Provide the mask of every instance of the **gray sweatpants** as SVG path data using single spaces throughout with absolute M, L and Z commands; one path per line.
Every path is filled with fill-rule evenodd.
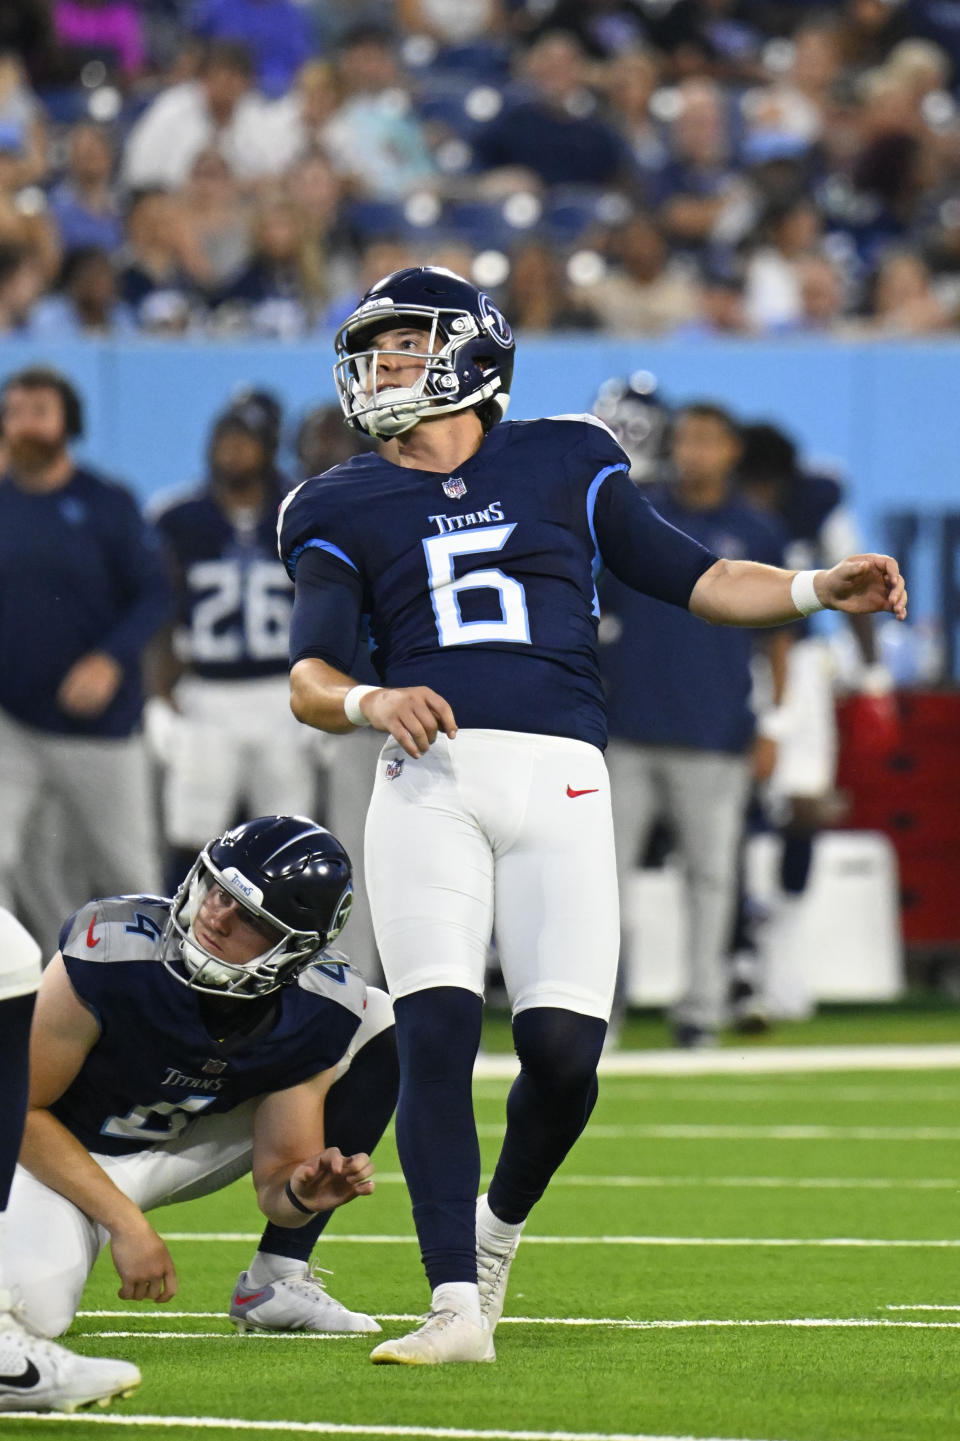
M 714 1030 L 723 1023 L 726 1014 L 727 950 L 737 891 L 737 858 L 750 786 L 749 758 L 720 752 L 635 744 L 613 739 L 605 755 L 610 776 L 620 895 L 626 895 L 626 880 L 657 819 L 662 816 L 672 827 L 684 866 L 689 926 L 689 948 L 685 990 L 672 1009 L 673 1022 Z
M 60 925 L 72 911 L 95 895 L 160 891 L 162 884 L 148 765 L 141 736 L 116 739 L 80 738 L 45 732 L 24 726 L 0 709 L 0 904 L 12 909 L 18 904 L 48 959 L 56 948 Z

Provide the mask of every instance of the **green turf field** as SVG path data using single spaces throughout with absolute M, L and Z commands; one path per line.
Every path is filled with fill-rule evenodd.
M 81 1351 L 135 1360 L 145 1377 L 138 1394 L 108 1411 L 50 1419 L 0 1418 L 2 1437 L 138 1438 L 320 1434 L 512 1438 L 583 1437 L 755 1438 L 765 1441 L 957 1441 L 960 1429 L 960 1071 L 822 1071 L 811 1073 L 606 1077 L 591 1125 L 532 1218 L 515 1264 L 494 1367 L 399 1368 L 370 1366 L 370 1338 L 237 1337 L 223 1316 L 236 1275 L 252 1252 L 260 1221 L 247 1182 L 211 1198 L 155 1214 L 178 1265 L 181 1291 L 169 1308 L 120 1304 L 109 1258 L 101 1258 L 68 1341 Z M 404 1330 L 427 1299 L 393 1142 L 381 1148 L 378 1192 L 340 1212 L 318 1251 L 334 1294 L 352 1307 L 376 1312 L 388 1332 Z M 477 1082 L 477 1110 L 487 1175 L 496 1152 L 507 1082 Z

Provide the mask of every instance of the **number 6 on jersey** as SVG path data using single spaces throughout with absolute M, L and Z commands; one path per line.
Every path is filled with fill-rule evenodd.
M 457 580 L 454 573 L 455 562 L 460 557 L 502 550 L 515 528 L 515 523 L 481 529 L 468 534 L 436 535 L 423 540 L 430 590 L 440 645 L 444 647 L 493 641 L 527 644 L 531 642 L 525 592 L 521 583 L 497 568 L 475 570 Z M 461 616 L 459 598 L 463 593 L 477 589 L 492 589 L 498 592 L 501 611 L 500 620 L 464 621 Z

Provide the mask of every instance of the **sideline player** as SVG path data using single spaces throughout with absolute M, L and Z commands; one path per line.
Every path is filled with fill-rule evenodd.
M 275 552 L 276 513 L 284 492 L 260 409 L 249 402 L 226 409 L 214 422 L 207 448 L 207 481 L 159 509 L 153 519 L 169 550 L 177 608 L 177 629 L 160 633 L 149 651 L 153 696 L 147 706 L 148 729 L 163 766 L 163 824 L 170 848 L 168 886 L 174 891 L 207 837 L 225 829 L 237 815 L 295 811 L 311 806 L 317 789 L 317 767 L 312 748 L 290 714 L 286 673 L 292 586 Z
M 141 1382 L 139 1370 L 129 1362 L 80 1356 L 35 1334 L 25 1325 L 10 1290 L 0 1288 L 0 1413 L 16 1411 L 71 1411 L 95 1403 L 106 1406 L 115 1396 L 131 1394 Z M 0 1241 L 2 1245 L 8 1199 L 22 1137 L 28 1086 L 28 1041 L 36 991 L 40 981 L 40 948 L 10 912 L 0 907 L 0 1030 L 4 1039 L 0 1051 L 0 1094 L 4 1102 L 0 1118 Z M 0 1283 L 5 1287 L 6 1277 L 0 1263 Z
M 8 1209 L 7 1274 L 32 1328 L 49 1337 L 69 1327 L 96 1255 L 109 1241 L 123 1299 L 167 1301 L 178 1291 L 174 1261 L 144 1213 L 157 1206 L 215 1192 L 252 1169 L 259 1204 L 270 1223 L 251 1267 L 240 1276 L 229 1314 L 241 1329 L 379 1331 L 372 1317 L 346 1311 L 307 1271 L 310 1248 L 336 1206 L 373 1190 L 369 1156 L 392 1115 L 396 1091 L 396 1063 L 389 998 L 371 989 L 328 946 L 346 922 L 351 896 L 350 861 L 334 836 L 303 816 L 257 817 L 206 846 L 173 902 L 143 895 L 92 901 L 71 918 L 40 986 L 31 1041 L 31 1088 L 24 1142 Z M 291 1258 L 289 1240 L 303 1229 L 303 1259 Z
M 377 283 L 337 333 L 336 380 L 347 420 L 384 440 L 383 454 L 357 457 L 293 491 L 281 512 L 280 549 L 297 584 L 291 635 L 291 704 L 299 720 L 338 734 L 362 723 L 387 733 L 367 822 L 367 878 L 379 949 L 395 1007 L 402 1082 L 395 1130 L 432 1297 L 431 1314 L 417 1331 L 374 1348 L 373 1361 L 413 1364 L 494 1360 L 493 1331 L 503 1307 L 509 1266 L 525 1219 L 586 1123 L 593 1105 L 618 956 L 618 905 L 608 783 L 603 761 L 605 718 L 597 664 L 595 574 L 604 563 L 625 583 L 719 624 L 776 625 L 825 606 L 906 614 L 905 590 L 895 560 L 882 556 L 855 557 L 828 571 L 798 573 L 716 556 L 660 519 L 627 475 L 629 460 L 603 423 L 582 415 L 503 425 L 515 356 L 512 330 L 489 298 L 451 271 L 427 267 L 400 270 Z M 480 1035 L 484 968 L 492 926 L 513 1011 L 513 1034 L 521 1068 L 508 1098 L 506 1134 L 487 1197 L 476 1202 L 481 1167 L 470 1085 Z M 359 687 L 347 671 L 366 616 L 380 687 Z

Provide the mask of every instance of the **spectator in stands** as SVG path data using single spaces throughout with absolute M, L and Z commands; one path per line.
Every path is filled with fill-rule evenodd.
M 55 340 L 66 340 L 90 336 L 124 335 L 136 331 L 136 325 L 131 308 L 118 298 L 116 274 L 109 253 L 100 247 L 86 246 L 68 252 L 63 263 L 57 293 L 40 298 L 32 313 L 28 329 L 31 337 Z
M 821 253 L 802 257 L 795 266 L 800 298 L 800 314 L 796 323 L 797 330 L 809 332 L 840 332 L 844 329 L 849 285 L 847 279 L 839 265 L 828 255 Z
M 90 59 L 106 63 L 111 78 L 130 82 L 138 76 L 143 68 L 145 56 L 143 21 L 140 6 L 132 0 L 54 0 L 52 7 L 55 34 L 68 55 L 81 65 Z
M 0 398 L 7 468 L 0 482 L 0 774 L 0 896 L 12 908 L 12 877 L 20 862 L 29 823 L 46 798 L 55 797 L 68 818 L 72 848 L 86 859 L 97 895 L 156 889 L 160 882 L 146 760 L 138 732 L 141 712 L 140 659 L 142 648 L 167 616 L 169 593 L 159 543 L 126 490 L 72 459 L 70 446 L 82 431 L 81 401 L 65 377 L 44 367 L 30 367 L 7 378 Z M 50 914 L 30 917 L 46 952 L 51 955 L 63 916 L 82 903 L 84 895 L 52 895 Z M 47 869 L 47 857 L 33 853 L 30 868 Z M 29 910 L 37 896 L 22 897 Z
M 120 296 L 133 310 L 138 324 L 143 325 L 148 318 L 145 308 L 153 296 L 165 297 L 148 308 L 154 321 L 161 311 L 181 313 L 203 304 L 195 281 L 186 268 L 184 234 L 176 200 L 161 190 L 143 192 L 135 199 L 127 221 L 126 261 L 120 272 Z
M 695 278 L 691 268 L 682 262 L 672 261 L 662 231 L 647 215 L 637 214 L 609 232 L 605 249 L 609 265 L 601 279 L 581 290 L 582 301 L 592 311 L 603 328 L 614 334 L 656 334 L 669 331 L 692 318 L 696 311 L 697 302 Z
M 249 257 L 250 247 L 250 218 L 249 207 L 223 156 L 216 148 L 210 147 L 199 152 L 193 162 L 187 182 L 175 199 L 190 273 L 206 292 L 218 292 L 236 277 Z
M 532 97 L 509 104 L 479 132 L 475 145 L 475 166 L 482 171 L 499 171 L 505 181 L 519 169 L 536 185 L 580 184 L 590 186 L 628 186 L 634 174 L 629 149 L 622 135 L 596 113 L 597 103 L 589 88 L 586 56 L 575 35 L 551 30 L 531 46 L 520 66 L 520 77 L 532 87 Z
M 258 334 L 284 338 L 303 336 L 314 326 L 326 297 L 326 281 L 322 251 L 317 241 L 309 235 L 302 215 L 286 193 L 279 190 L 261 198 L 254 216 L 250 260 L 233 281 L 222 293 L 217 312 L 218 323 L 235 323 L 238 315 L 246 316 L 246 325 Z
M 763 221 L 760 244 L 750 254 L 746 268 L 746 311 L 751 324 L 758 332 L 782 330 L 797 324 L 802 312 L 800 285 L 797 267 L 800 261 L 816 253 L 820 238 L 821 220 L 815 204 L 803 195 L 790 201 L 770 207 Z
M 7 157 L 2 187 L 12 190 L 42 181 L 46 175 L 48 159 L 48 140 L 42 107 L 31 89 L 19 57 L 0 48 L 0 137 Z
M 819 16 L 802 24 L 792 37 L 792 59 L 787 71 L 772 83 L 747 91 L 740 103 L 751 129 L 774 132 L 804 145 L 810 145 L 820 140 L 828 130 L 837 110 L 838 101 L 837 90 L 841 69 L 839 36 L 836 21 Z
M 338 70 L 332 62 L 324 60 L 311 60 L 301 69 L 291 90 L 274 105 L 271 118 L 278 171 L 284 171 L 298 159 L 309 153 L 323 152 L 325 127 L 335 114 L 344 97 Z
M 956 323 L 956 318 L 940 300 L 933 288 L 929 268 L 921 257 L 912 251 L 901 249 L 889 252 L 882 260 L 873 279 L 868 329 L 874 333 L 914 335 L 945 331 Z
M 65 175 L 54 187 L 49 196 L 50 212 L 56 222 L 64 250 L 70 250 L 83 246 L 99 246 L 109 251 L 120 249 L 123 237 L 123 219 L 113 179 L 115 156 L 111 140 L 104 128 L 89 122 L 82 122 L 71 129 L 67 138 L 67 162 Z
M 227 41 L 242 44 L 253 58 L 259 90 L 271 99 L 281 96 L 289 89 L 298 70 L 307 60 L 311 51 L 309 24 L 304 6 L 291 0 L 197 0 L 190 23 L 193 32 L 207 41 Z
M 611 58 L 624 50 L 637 47 L 648 38 L 649 32 L 641 9 L 630 0 L 551 0 L 551 3 L 525 6 L 533 12 L 533 24 L 525 26 L 529 39 L 536 41 L 544 34 L 553 31 L 563 31 L 575 37 L 584 54 L 594 61 Z
M 731 200 L 741 196 L 745 188 L 733 162 L 729 117 L 723 92 L 715 82 L 698 79 L 686 81 L 678 88 L 678 111 L 669 128 L 670 159 L 661 172 L 648 198 L 659 207 L 660 218 L 672 245 L 697 252 L 705 248 Z
M 564 256 L 544 240 L 533 238 L 518 246 L 511 254 L 504 309 L 511 317 L 511 322 L 518 330 L 546 332 L 557 331 L 589 331 L 598 329 L 599 322 L 596 312 L 569 283 Z
M 651 114 L 650 101 L 660 81 L 661 66 L 652 51 L 632 49 L 619 53 L 597 74 L 607 102 L 609 120 L 614 124 L 626 141 L 636 167 L 642 189 L 647 175 L 655 177 L 667 162 L 668 152 L 662 136 L 660 127 Z
M 911 30 L 910 16 L 904 0 L 846 0 L 840 27 L 840 46 L 844 65 L 848 72 L 858 73 L 881 64 L 900 41 L 909 37 Z
M 422 124 L 413 112 L 408 83 L 398 65 L 390 33 L 367 30 L 346 37 L 335 57 L 337 84 L 342 98 L 337 109 L 321 128 L 320 138 L 337 172 L 347 180 L 350 189 L 358 195 L 389 199 L 403 196 L 418 187 L 432 183 L 438 175 Z
M 250 181 L 276 172 L 270 106 L 251 89 L 252 64 L 247 50 L 231 42 L 217 42 L 210 47 L 199 79 L 185 81 L 163 91 L 134 125 L 126 141 L 122 167 L 123 181 L 132 191 L 152 187 L 178 189 L 186 182 L 194 159 L 203 150 L 212 146 L 219 150 L 238 179 Z
M 0 240 L 0 335 L 22 334 L 26 332 L 29 319 L 33 306 L 45 287 L 43 273 L 34 256 L 22 246 Z
M 695 297 L 696 311 L 691 319 L 677 326 L 672 333 L 676 339 L 695 340 L 725 336 L 749 336 L 753 332 L 744 307 L 744 278 L 741 268 L 734 264 L 716 264 L 704 267 L 696 286 Z
M 435 0 L 395 0 L 395 21 L 401 33 L 407 35 L 427 35 L 443 48 L 467 44 L 473 41 L 482 42 L 503 35 L 507 22 L 507 7 L 503 0 L 459 0 L 454 4 L 437 4 Z

